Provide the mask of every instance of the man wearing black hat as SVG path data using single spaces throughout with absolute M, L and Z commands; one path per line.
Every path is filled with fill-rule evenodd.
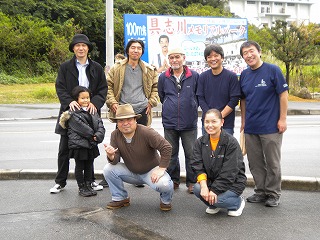
M 60 134 L 60 139 L 58 157 L 58 169 L 55 181 L 56 183 L 54 187 L 50 189 L 50 193 L 58 193 L 66 186 L 66 182 L 69 170 L 69 159 L 68 138 L 66 130 L 59 125 L 59 121 L 61 113 L 67 110 L 73 111 L 80 108 L 79 104 L 71 98 L 71 92 L 73 88 L 80 85 L 89 88 L 92 92 L 90 105 L 88 106 L 88 110 L 92 115 L 96 112 L 100 113 L 100 108 L 104 105 L 108 89 L 104 71 L 101 65 L 88 57 L 88 53 L 93 50 L 93 46 L 86 35 L 82 34 L 76 34 L 73 38 L 69 46 L 69 50 L 74 53 L 74 57 L 71 59 L 61 64 L 56 81 L 56 91 L 61 105 L 55 131 L 55 133 Z M 97 190 L 101 190 L 102 188 L 93 182 L 93 187 Z

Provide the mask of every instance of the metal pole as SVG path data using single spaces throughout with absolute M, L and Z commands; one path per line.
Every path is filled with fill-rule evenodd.
M 114 23 L 113 0 L 106 0 L 106 63 L 105 72 L 107 73 L 114 63 Z

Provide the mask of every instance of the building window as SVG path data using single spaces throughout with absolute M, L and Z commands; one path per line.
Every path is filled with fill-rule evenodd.
M 261 5 L 269 5 L 269 2 L 261 2 Z
M 277 6 L 282 6 L 284 4 L 277 2 L 273 3 Z
M 287 6 L 295 6 L 295 4 L 293 3 L 287 3 Z
M 253 1 L 247 1 L 247 4 L 255 4 L 257 2 Z

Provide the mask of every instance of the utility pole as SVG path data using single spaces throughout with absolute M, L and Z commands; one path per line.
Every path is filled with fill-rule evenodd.
M 105 71 L 106 75 L 107 73 L 114 63 L 114 21 L 113 0 L 106 0 L 106 64 Z

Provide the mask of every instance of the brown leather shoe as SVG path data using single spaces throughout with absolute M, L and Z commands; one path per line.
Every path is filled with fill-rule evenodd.
M 129 206 L 130 204 L 130 198 L 125 199 L 120 201 L 112 201 L 107 204 L 107 209 L 117 209 L 123 207 Z
M 179 183 L 175 182 L 174 183 L 174 190 L 178 189 L 179 187 Z
M 187 190 L 189 194 L 193 194 L 193 190 L 194 186 L 195 185 L 191 184 L 188 186 L 188 190 Z
M 164 204 L 161 200 L 160 203 L 160 210 L 165 211 L 170 211 L 172 208 L 171 203 L 167 204 Z

